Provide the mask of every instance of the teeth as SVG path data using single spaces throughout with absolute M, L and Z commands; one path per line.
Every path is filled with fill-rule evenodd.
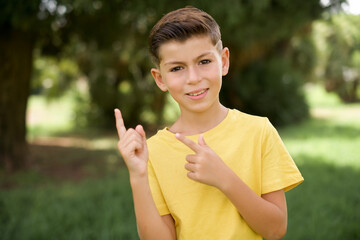
M 190 93 L 187 95 L 193 96 L 197 96 L 205 92 L 207 90 L 203 90 L 197 93 Z

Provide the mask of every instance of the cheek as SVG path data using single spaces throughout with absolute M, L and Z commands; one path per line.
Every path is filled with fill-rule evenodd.
M 178 95 L 183 92 L 183 90 L 182 85 L 174 83 L 172 83 L 172 84 L 168 86 L 168 90 L 171 95 L 172 95 L 175 99 L 177 94 Z
M 204 74 L 209 77 L 214 78 L 218 77 L 219 75 L 221 78 L 222 74 L 222 67 L 220 63 L 215 61 L 210 64 L 206 65 L 204 65 L 206 66 L 202 69 Z
M 207 73 L 211 74 L 211 79 L 213 79 L 213 81 L 218 81 L 220 80 L 221 82 L 222 76 L 222 72 L 220 68 L 214 68 Z
M 167 81 L 167 86 L 170 92 L 173 91 L 177 91 L 182 90 L 183 84 L 184 86 L 183 82 L 183 78 L 180 76 L 170 76 L 172 77 L 168 77 L 166 83 Z

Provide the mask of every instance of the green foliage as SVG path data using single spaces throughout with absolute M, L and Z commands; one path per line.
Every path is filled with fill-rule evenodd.
M 311 30 L 311 22 L 320 17 L 324 10 L 319 1 L 294 1 L 290 4 L 286 1 L 274 1 L 238 2 L 234 7 L 221 3 L 227 10 L 218 18 L 222 29 L 225 46 L 230 46 L 231 63 L 230 72 L 224 83 L 222 94 L 222 98 L 225 104 L 231 107 L 255 114 L 266 116 L 276 125 L 287 124 L 305 119 L 308 115 L 308 109 L 302 91 L 302 87 L 307 78 L 311 76 L 315 63 L 314 47 L 309 37 Z M 214 16 L 218 16 L 219 11 L 215 8 Z M 224 14 L 230 15 L 234 14 L 232 18 Z
M 144 122 L 143 113 L 153 108 L 154 117 L 148 118 L 147 124 L 157 122 L 161 125 L 163 110 L 166 102 L 157 89 L 148 73 L 151 66 L 147 54 L 147 36 L 152 26 L 163 14 L 176 8 L 191 5 L 198 7 L 212 14 L 221 27 L 224 45 L 230 47 L 231 57 L 231 66 L 229 75 L 224 82 L 221 98 L 225 105 L 255 114 L 268 116 L 274 124 L 286 124 L 306 118 L 308 114 L 307 107 L 301 89 L 305 77 L 311 76 L 314 66 L 314 53 L 311 42 L 308 37 L 311 27 L 311 22 L 322 15 L 323 8 L 318 1 L 296 1 L 291 4 L 283 0 L 250 2 L 242 1 L 213 2 L 209 5 L 208 1 L 188 1 L 184 3 L 170 2 L 163 0 L 154 5 L 143 3 L 137 6 L 130 4 L 115 13 L 107 12 L 112 19 L 112 28 L 119 30 L 113 41 L 106 46 L 94 38 L 95 42 L 83 38 L 79 39 L 84 50 L 80 55 L 80 68 L 89 79 L 92 111 L 86 113 L 93 117 L 95 123 L 109 126 L 113 122 L 112 109 L 117 106 L 124 110 L 125 116 L 125 121 L 132 125 L 140 122 Z M 128 93 L 113 91 L 123 84 L 130 86 Z M 96 12 L 99 16 L 104 17 L 101 12 Z M 117 18 L 111 14 L 122 16 Z M 101 8 L 107 8 L 104 3 Z
M 233 104 L 239 99 L 241 109 L 253 114 L 266 116 L 276 125 L 286 124 L 305 119 L 308 115 L 308 108 L 302 90 L 303 80 L 300 73 L 289 66 L 290 63 L 286 59 L 278 57 L 273 57 L 269 59 L 256 61 L 236 75 L 238 79 L 228 79 L 224 82 L 228 87 L 233 86 L 230 91 L 234 93 L 230 95 L 225 91 L 222 92 L 222 97 L 227 100 L 228 104 Z M 231 102 L 233 96 L 236 99 Z M 235 108 L 240 106 L 232 105 Z
M 345 102 L 356 102 L 360 100 L 360 91 L 359 87 L 360 81 L 360 31 L 358 27 L 360 24 L 360 15 L 350 15 L 340 14 L 333 16 L 327 20 L 319 22 L 315 25 L 319 34 L 315 36 L 317 39 L 317 43 L 319 51 L 320 60 L 324 62 L 320 66 L 319 71 L 320 79 L 324 79 L 324 84 L 327 91 L 332 91 L 338 94 L 341 99 Z
M 57 59 L 53 57 L 37 57 L 34 63 L 33 75 L 32 88 L 34 93 L 43 94 L 50 99 L 58 98 L 64 95 L 64 94 L 69 88 L 74 87 L 74 80 L 80 77 L 79 69 L 76 63 L 69 59 L 65 58 Z
M 52 101 L 47 101 L 44 96 L 38 96 L 34 95 L 30 97 L 28 104 L 29 104 L 29 111 L 27 115 L 28 120 L 27 123 L 28 139 L 31 140 L 37 137 L 42 136 L 53 136 L 60 133 L 64 132 L 68 132 L 72 130 L 76 127 L 75 121 L 82 121 L 75 118 L 77 116 L 73 111 L 75 108 L 75 101 L 73 95 L 67 94 L 60 97 L 62 98 L 52 99 Z
M 168 12 L 177 8 L 192 5 L 208 12 L 215 18 L 221 27 L 224 45 L 230 47 L 231 57 L 231 65 L 230 72 L 223 85 L 222 100 L 226 106 L 269 117 L 274 124 L 285 124 L 303 119 L 308 115 L 301 88 L 307 77 L 311 79 L 315 63 L 313 46 L 309 36 L 312 21 L 320 18 L 322 13 L 328 8 L 339 5 L 343 0 L 330 0 L 328 6 L 324 6 L 317 0 L 301 1 L 273 0 L 243 1 L 233 0 L 224 2 L 199 0 L 177 1 L 162 0 L 152 1 L 134 1 L 116 0 L 102 1 L 74 0 L 49 0 L 29 1 L 21 5 L 19 1 L 7 1 L 3 5 L 0 26 L 29 31 L 37 40 L 37 48 L 42 56 L 55 55 L 61 58 L 70 59 L 78 65 L 80 74 L 87 79 L 89 88 L 89 98 L 80 98 L 82 103 L 76 112 L 83 114 L 84 123 L 99 128 L 113 127 L 113 108 L 118 107 L 123 109 L 125 121 L 133 126 L 139 122 L 149 126 L 162 125 L 164 109 L 167 104 L 165 95 L 156 89 L 149 73 L 151 66 L 147 52 L 147 36 L 155 22 Z M 70 79 L 75 80 L 79 77 L 78 73 L 64 74 L 49 78 L 43 77 L 51 73 L 43 64 L 44 73 L 35 72 L 34 79 L 46 79 L 45 86 L 49 79 L 58 79 L 53 89 L 46 89 L 54 95 L 59 94 L 70 85 Z
M 33 14 L 39 11 L 40 0 L 30 1 L 26 1 L 26 5 L 25 2 L 21 0 L 14 0 L 12 1 L 1 1 L 0 6 L 1 11 L 0 18 L 0 26 L 3 27 L 3 26 L 11 28 L 21 29 L 27 31 L 34 27 L 34 26 L 38 21 L 36 15 Z
M 360 104 L 346 105 L 342 104 L 334 93 L 328 94 L 318 86 L 307 85 L 306 95 L 315 118 L 296 125 L 280 128 L 279 132 L 286 146 L 306 180 L 296 188 L 286 193 L 288 210 L 288 231 L 284 239 L 298 240 L 305 239 L 323 240 L 360 239 L 360 231 L 358 227 L 360 216 L 359 200 L 360 196 L 359 186 L 360 176 L 360 134 Z M 0 189 L 0 239 L 7 239 L 109 239 L 138 239 L 127 169 L 109 164 L 110 169 L 103 178 L 85 180 L 79 183 L 66 182 L 61 184 L 55 182 L 47 175 L 42 175 L 35 170 L 12 176 L 17 179 L 18 186 L 11 189 Z M 70 147 L 64 155 L 65 149 L 58 155 L 58 159 L 44 158 L 43 163 L 46 167 L 56 161 L 72 167 L 77 164 L 75 155 L 79 154 L 89 164 L 89 149 L 82 149 L 79 153 Z M 98 139 L 98 133 L 92 147 L 107 146 L 102 148 L 112 152 L 116 146 L 116 136 L 107 137 L 106 144 L 102 143 L 103 139 Z M 91 156 L 97 163 L 106 157 L 105 152 L 91 151 Z M 50 112 L 48 116 L 67 114 L 67 108 L 59 108 L 59 112 Z M 40 104 L 32 102 L 30 111 Z M 0 176 L 0 186 L 3 175 L 1 171 Z M 101 166 L 107 163 L 101 161 Z M 44 125 L 50 123 L 44 121 Z

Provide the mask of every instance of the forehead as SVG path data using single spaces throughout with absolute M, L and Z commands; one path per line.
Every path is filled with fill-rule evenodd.
M 159 51 L 160 64 L 169 61 L 183 61 L 183 60 L 195 58 L 206 53 L 213 54 L 217 54 L 216 47 L 212 42 L 209 36 L 195 36 L 183 41 L 173 40 L 165 43 L 160 46 Z

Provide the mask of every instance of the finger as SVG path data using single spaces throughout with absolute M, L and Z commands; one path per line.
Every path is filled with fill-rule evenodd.
M 196 165 L 195 164 L 187 163 L 186 163 L 184 167 L 185 167 L 185 169 L 191 172 L 195 172 L 196 170 Z
M 200 134 L 198 140 L 198 144 L 201 146 L 206 146 L 207 145 L 205 141 L 204 136 L 203 134 Z
M 179 133 L 176 133 L 175 135 L 177 139 L 183 143 L 191 149 L 196 153 L 200 150 L 200 146 L 191 140 L 187 138 Z
M 132 141 L 134 142 L 131 142 L 126 145 L 121 144 L 119 141 L 118 146 L 118 148 L 121 154 L 125 160 L 126 160 L 135 156 L 138 151 L 142 151 L 142 144 L 136 141 Z
M 192 163 L 196 163 L 197 161 L 196 162 L 197 155 L 193 154 L 188 154 L 190 155 L 187 155 L 185 159 L 186 159 L 187 162 Z
M 135 130 L 142 136 L 142 138 L 146 140 L 146 134 L 143 127 L 141 125 L 137 125 L 139 126 L 136 126 Z
M 142 137 L 135 129 L 129 128 L 126 132 L 122 139 L 119 140 L 122 142 L 123 142 L 124 146 L 134 141 L 136 141 L 140 143 L 143 143 L 143 141 Z
M 116 120 L 116 126 L 119 138 L 121 138 L 125 135 L 126 131 L 126 129 L 124 125 L 124 122 L 122 117 L 121 112 L 119 109 L 115 109 L 114 111 Z
M 197 181 L 197 177 L 195 172 L 193 172 L 189 171 L 187 174 L 188 178 L 193 179 L 191 180 Z
M 121 153 L 122 152 L 132 152 L 138 150 L 142 150 L 143 148 L 143 141 L 139 135 L 138 136 L 134 135 L 126 136 L 125 134 L 124 141 L 120 140 L 118 142 L 118 147 Z

